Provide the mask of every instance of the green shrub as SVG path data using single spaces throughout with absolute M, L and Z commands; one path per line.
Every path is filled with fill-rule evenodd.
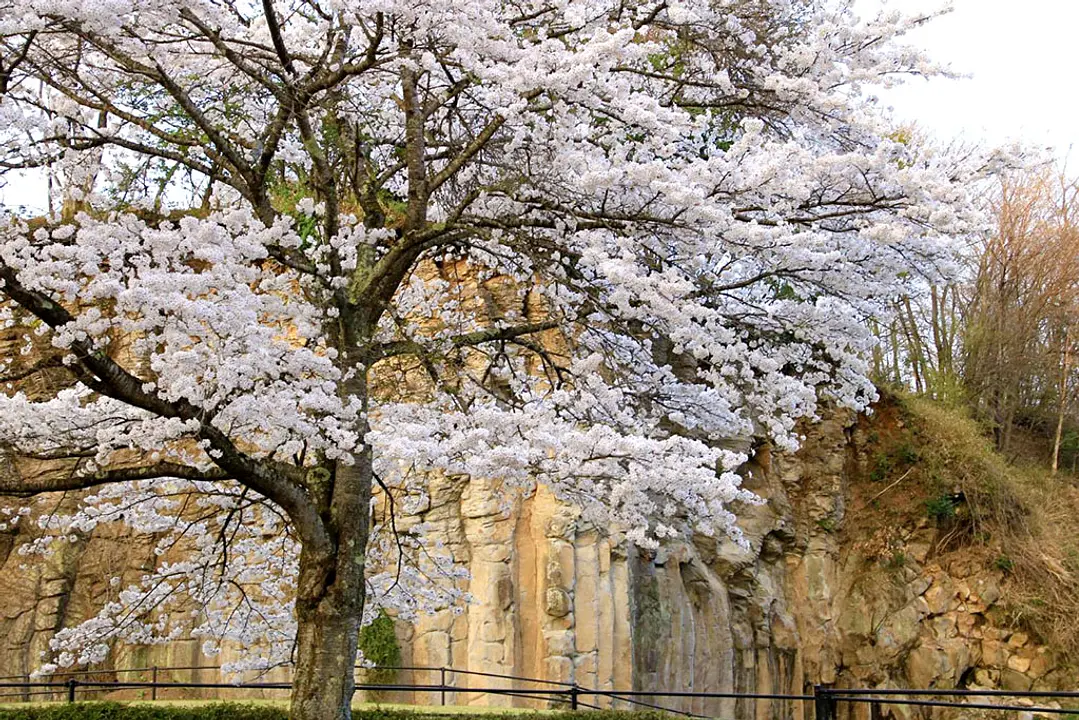
M 71 704 L 34 704 L 0 707 L 0 720 L 288 720 L 288 713 L 284 706 L 234 703 L 219 703 L 184 706 L 161 703 L 124 704 L 112 702 L 79 702 Z M 504 713 L 488 712 L 449 714 L 424 712 L 423 706 L 418 706 L 415 711 L 381 708 L 354 708 L 352 714 L 354 720 L 450 720 L 455 717 L 464 720 L 518 720 L 530 716 L 547 720 L 579 720 L 580 713 L 565 712 L 549 713 L 508 712 Z M 589 720 L 664 720 L 670 716 L 656 712 L 596 711 L 588 714 Z
M 918 461 L 920 456 L 918 452 L 910 438 L 906 438 L 895 450 L 895 456 L 899 462 L 908 465 L 912 464 Z
M 891 471 L 894 465 L 893 460 L 890 455 L 882 452 L 875 453 L 873 461 L 873 466 L 869 474 L 869 479 L 874 482 L 879 482 L 885 479 Z
M 358 646 L 365 659 L 379 667 L 360 670 L 358 681 L 365 684 L 393 684 L 397 679 L 397 668 L 401 663 L 401 653 L 394 626 L 394 620 L 381 609 L 379 615 L 368 625 L 361 628 L 358 640 Z M 385 699 L 385 693 L 378 691 L 365 691 L 365 700 L 379 702 Z
M 956 511 L 956 507 L 954 501 L 950 495 L 939 495 L 926 500 L 926 507 L 928 516 L 933 519 L 938 521 L 955 517 Z
M 829 516 L 820 519 L 816 521 L 817 526 L 826 532 L 831 533 L 835 532 L 837 527 L 836 521 L 833 517 Z
M 874 482 L 881 482 L 899 468 L 912 465 L 919 460 L 920 456 L 911 437 L 906 435 L 889 449 L 876 452 L 873 456 L 869 473 L 869 479 Z
M 287 710 L 281 706 L 232 703 L 216 703 L 196 706 L 140 704 L 123 704 L 112 702 L 80 702 L 71 704 L 29 705 L 22 707 L 0 708 L 0 720 L 288 720 Z

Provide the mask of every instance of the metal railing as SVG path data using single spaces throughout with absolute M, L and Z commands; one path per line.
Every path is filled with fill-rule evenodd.
M 625 690 L 588 688 L 572 683 L 523 676 L 441 667 L 412 666 L 390 667 L 356 667 L 356 669 L 438 673 L 438 683 L 356 683 L 356 691 L 437 695 L 439 704 L 446 706 L 448 695 L 461 693 L 512 697 L 540 701 L 552 706 L 570 709 L 604 709 L 599 703 L 657 710 L 694 718 L 714 717 L 660 704 L 664 700 L 735 700 L 747 702 L 774 701 L 812 703 L 814 720 L 836 720 L 840 703 L 869 704 L 871 720 L 883 719 L 889 706 L 1009 711 L 1062 715 L 1079 714 L 1079 691 L 1017 691 L 995 690 L 839 688 L 816 685 L 812 694 L 709 692 L 666 690 Z M 26 676 L 0 676 L 0 702 L 16 697 L 26 701 L 47 695 L 69 702 L 87 698 L 87 694 L 137 689 L 150 690 L 150 700 L 159 699 L 159 690 L 238 690 L 283 691 L 291 689 L 290 682 L 183 682 L 159 679 L 162 673 L 221 670 L 220 666 L 152 666 L 141 668 L 55 672 L 48 680 L 33 680 Z M 454 682 L 460 677 L 504 680 L 513 683 L 512 687 L 471 686 Z M 99 680 L 94 675 L 149 674 L 150 680 Z M 1035 700 L 1064 700 L 1073 704 L 1070 708 L 1034 703 Z M 536 687 L 520 687 L 521 682 Z

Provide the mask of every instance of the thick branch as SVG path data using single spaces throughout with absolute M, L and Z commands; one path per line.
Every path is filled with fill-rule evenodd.
M 94 377 L 92 388 L 108 396 L 161 417 L 197 421 L 199 425 L 198 435 L 217 451 L 214 461 L 219 467 L 238 481 L 280 505 L 296 525 L 297 530 L 314 552 L 326 552 L 333 546 L 324 523 L 303 485 L 300 468 L 253 458 L 239 450 L 227 436 L 212 424 L 213 415 L 183 399 L 171 402 L 143 389 L 144 382 L 86 341 L 76 341 L 70 345 L 78 366 Z M 75 319 L 67 310 L 41 293 L 24 287 L 12 269 L 0 264 L 0 278 L 3 282 L 2 291 L 12 300 L 53 328 L 63 327 Z
M 164 462 L 148 465 L 88 470 L 84 466 L 84 458 L 74 458 L 67 461 L 54 461 L 50 463 L 35 462 L 39 466 L 32 474 L 24 474 L 17 461 L 10 461 L 0 466 L 0 496 L 27 497 L 43 493 L 81 490 L 114 483 L 161 478 L 177 478 L 202 481 L 215 481 L 227 479 L 229 475 L 219 468 L 212 468 L 204 471 L 190 466 L 168 462 Z
M 263 0 L 262 5 L 273 45 L 284 68 L 291 76 L 295 76 L 297 73 L 291 57 L 284 43 L 279 23 L 275 12 L 273 6 L 272 0 Z

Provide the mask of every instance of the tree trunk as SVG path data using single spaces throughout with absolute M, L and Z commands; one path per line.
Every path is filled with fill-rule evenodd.
M 354 686 L 354 670 L 362 609 L 362 597 L 358 600 L 344 596 L 324 583 L 322 598 L 297 598 L 296 660 L 291 697 L 290 718 L 297 720 L 349 720 Z M 318 577 L 325 577 L 325 564 L 306 558 L 301 554 L 300 582 L 314 587 L 319 584 Z
M 369 534 L 371 487 L 373 477 L 371 449 L 365 445 L 352 464 L 337 463 L 331 485 L 327 488 L 329 524 L 334 534 L 335 544 L 333 553 L 320 556 L 305 551 L 301 552 L 296 604 L 297 627 L 295 668 L 291 698 L 290 716 L 291 720 L 350 720 L 358 637 L 365 599 L 365 556 Z M 366 378 L 360 369 L 354 377 L 344 383 L 343 392 L 363 400 L 363 409 L 357 423 L 361 439 L 366 432 Z
M 1055 431 L 1051 470 L 1051 475 L 1056 475 L 1058 470 L 1060 449 L 1062 441 L 1062 434 L 1068 397 L 1068 377 L 1070 370 L 1071 353 L 1069 328 L 1064 330 L 1062 367 L 1059 391 L 1060 395 L 1059 399 L 1057 423 Z

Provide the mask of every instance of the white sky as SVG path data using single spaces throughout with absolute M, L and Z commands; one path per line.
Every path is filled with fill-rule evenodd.
M 897 119 L 916 122 L 920 127 L 946 141 L 955 138 L 991 144 L 1020 140 L 1029 145 L 1052 148 L 1059 159 L 1069 155 L 1073 144 L 1079 151 L 1079 0 L 953 0 L 954 11 L 912 32 L 907 41 L 925 49 L 935 60 L 951 65 L 953 70 L 971 76 L 960 80 L 911 78 L 905 86 L 882 93 L 882 101 L 894 108 Z M 9 177 L 7 187 L 0 187 L 0 203 L 45 208 L 45 188 L 40 175 L 17 179 Z M 883 6 L 914 14 L 941 5 L 929 0 L 856 0 L 856 11 L 867 18 Z
M 943 139 L 959 138 L 996 144 L 1016 139 L 1038 147 L 1053 146 L 1057 157 L 1066 157 L 1072 144 L 1079 148 L 1079 0 L 952 0 L 953 11 L 929 23 L 907 36 L 908 42 L 925 49 L 933 59 L 950 65 L 953 70 L 971 76 L 960 80 L 911 78 L 903 87 L 882 94 L 882 99 L 894 108 L 897 117 L 915 122 Z M 941 6 L 922 0 L 891 0 L 884 6 L 910 14 Z M 856 0 L 856 12 L 868 18 L 885 3 L 880 0 Z

